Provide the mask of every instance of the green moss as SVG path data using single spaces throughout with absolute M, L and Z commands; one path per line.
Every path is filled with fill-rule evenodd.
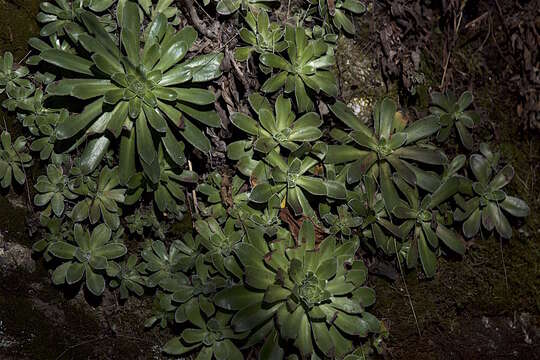
M 40 0 L 0 0 L 0 17 L 2 20 L 2 30 L 0 33 L 0 52 L 11 51 L 14 55 L 15 59 L 21 59 L 28 53 L 28 46 L 27 42 L 29 38 L 39 33 L 39 27 L 34 18 L 39 10 Z
M 181 238 L 183 237 L 185 233 L 191 233 L 193 229 L 192 217 L 189 211 L 188 211 L 184 214 L 184 218 L 180 221 L 173 224 L 171 228 L 171 235 Z
M 418 336 L 414 317 L 402 281 L 391 284 L 379 278 L 374 281 L 374 286 L 377 291 L 376 315 L 385 320 L 390 329 L 390 337 L 386 346 L 411 354 L 420 353 L 424 347 L 432 349 L 427 344 L 434 335 L 449 339 L 460 333 L 467 333 L 471 331 L 468 319 L 493 318 L 502 317 L 513 318 L 515 313 L 537 313 L 540 309 L 540 276 L 537 265 L 539 261 L 540 247 L 537 242 L 525 242 L 515 239 L 503 247 L 504 259 L 506 270 L 503 266 L 500 245 L 495 238 L 478 241 L 469 251 L 463 260 L 440 260 L 438 273 L 432 281 L 421 280 L 415 271 L 406 274 L 406 281 L 423 339 Z M 437 357 L 441 354 L 426 354 L 427 358 Z M 462 344 L 468 343 L 467 339 L 461 339 Z

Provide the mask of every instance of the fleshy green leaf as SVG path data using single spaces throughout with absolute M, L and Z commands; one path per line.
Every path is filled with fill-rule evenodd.
M 61 241 L 59 242 L 55 242 L 50 245 L 48 249 L 50 253 L 59 258 L 64 259 L 72 259 L 75 255 L 77 248 L 74 246 L 68 243 Z

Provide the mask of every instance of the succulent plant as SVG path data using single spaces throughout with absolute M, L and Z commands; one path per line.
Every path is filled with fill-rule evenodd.
M 179 10 L 175 6 L 170 6 L 174 0 L 158 0 L 156 5 L 153 0 L 76 0 L 72 1 L 60 0 L 54 0 L 58 4 L 42 3 L 40 7 L 42 12 L 37 15 L 38 22 L 46 24 L 42 27 L 41 36 L 47 36 L 58 32 L 62 35 L 66 33 L 70 36 L 83 32 L 76 21 L 81 9 L 86 8 L 94 13 L 102 13 L 110 9 L 116 4 L 116 18 L 119 24 L 121 24 L 125 7 L 129 2 L 139 5 L 139 13 L 143 16 L 147 16 L 152 20 L 160 14 L 164 14 L 168 20 L 178 15 Z M 98 18 L 106 27 L 109 32 L 116 30 L 116 22 L 109 13 Z M 173 24 L 178 26 L 178 21 L 175 17 Z
M 255 15 L 252 11 L 248 11 L 245 20 L 249 28 L 243 27 L 240 31 L 240 37 L 247 46 L 237 47 L 235 50 L 235 58 L 239 61 L 247 61 L 253 52 L 260 54 L 267 52 L 273 53 L 275 52 L 279 53 L 283 51 L 287 48 L 287 43 L 283 41 L 284 31 L 282 27 L 278 24 L 270 21 L 268 15 L 264 10 Z M 269 70 L 264 66 L 261 70 L 265 71 Z
M 42 124 L 46 122 L 44 118 L 48 118 L 49 122 L 54 122 L 47 116 L 56 114 L 60 111 L 53 111 L 45 107 L 44 104 L 46 97 L 42 90 L 39 88 L 32 94 L 33 95 L 19 101 L 16 101 L 17 115 L 18 120 L 22 123 L 24 127 L 28 129 L 33 136 L 40 136 L 40 131 L 37 123 L 39 120 Z M 63 112 L 69 114 L 65 108 L 59 112 Z M 52 77 L 51 81 L 55 79 Z
M 50 0 L 40 3 L 41 38 L 31 38 L 26 67 L 15 63 L 11 52 L 0 56 L 0 93 L 5 99 L 1 105 L 16 116 L 26 134 L 13 141 L 7 130 L 0 135 L 0 187 L 24 183 L 32 158 L 26 151 L 31 149 L 47 170 L 34 185 L 43 234 L 32 247 L 55 267 L 52 276 L 53 284 L 84 284 L 91 294 L 102 296 L 107 284 L 119 292 L 120 299 L 147 294 L 154 297 L 152 314 L 144 326 L 172 326 L 180 332 L 161 349 L 167 354 L 202 359 L 330 359 L 362 360 L 380 351 L 388 330 L 367 310 L 375 301 L 375 292 L 365 284 L 368 272 L 358 252 L 361 245 L 375 255 L 388 255 L 412 269 L 419 259 L 427 278 L 435 274 L 438 255 L 465 253 L 464 240 L 454 231 L 459 224 L 467 238 L 475 236 L 482 226 L 507 238 L 513 234 L 506 214 L 525 217 L 531 212 L 525 202 L 502 191 L 515 174 L 510 164 L 499 170 L 500 155 L 480 143 L 480 154 L 471 155 L 469 163 L 476 182 L 467 178 L 466 155 L 457 155 L 450 162 L 442 150 L 430 142 L 432 135 L 445 142 L 455 126 L 465 149 L 474 145 L 470 131 L 479 116 L 468 109 L 473 95 L 467 91 L 458 98 L 433 92 L 431 115 L 410 123 L 394 102 L 385 98 L 374 107 L 374 126 L 366 125 L 343 103 L 326 97 L 337 98 L 338 89 L 333 70 L 339 32 L 355 33 L 353 16 L 366 10 L 363 0 L 307 0 L 303 10 L 296 3 L 275 15 L 269 11 L 282 5 L 278 0 L 213 0 L 220 16 L 242 11 L 226 20 L 229 25 L 246 16 L 238 39 L 225 28 L 217 47 L 208 37 L 199 42 L 196 30 L 184 23 L 174 0 Z M 218 78 L 230 66 L 265 80 L 261 88 L 252 80 L 240 90 L 231 76 L 221 79 L 211 89 L 206 83 Z M 238 43 L 234 58 L 225 60 L 219 49 Z M 327 102 L 338 121 L 323 123 Z M 124 244 L 126 227 L 134 243 L 129 252 Z M 225 146 L 234 167 L 223 156 Z M 242 100 L 246 95 L 254 117 Z M 193 16 L 194 26 L 205 29 Z M 190 2 L 183 7 L 193 15 Z M 212 0 L 193 2 L 209 5 Z M 208 164 L 199 157 L 207 154 Z
M 26 139 L 22 136 L 20 136 L 12 143 L 11 134 L 5 130 L 0 134 L 0 186 L 3 188 L 7 188 L 12 185 L 13 179 L 20 185 L 24 184 L 26 180 L 24 169 L 30 167 L 32 162 L 32 156 L 26 152 Z
M 237 127 L 248 134 L 255 137 L 254 149 L 264 153 L 268 153 L 277 147 L 280 146 L 291 151 L 297 150 L 302 143 L 318 140 L 322 135 L 322 131 L 318 129 L 322 123 L 321 118 L 316 113 L 312 112 L 306 113 L 297 120 L 292 110 L 291 100 L 284 98 L 281 94 L 276 100 L 274 113 L 265 99 L 257 102 L 254 98 L 261 95 L 251 96 L 251 102 L 252 106 L 257 113 L 259 118 L 258 122 L 247 115 L 237 112 L 231 114 L 231 122 Z M 256 109 L 253 105 L 256 103 L 262 104 L 262 107 Z
M 479 120 L 479 116 L 474 110 L 465 110 L 473 103 L 473 94 L 469 91 L 465 91 L 457 100 L 453 93 L 443 94 L 435 91 L 431 95 L 432 106 L 429 111 L 440 119 L 441 128 L 437 136 L 437 140 L 442 142 L 447 140 L 454 126 L 457 130 L 461 142 L 467 150 L 472 150 L 473 146 L 473 140 L 472 135 L 468 129 L 472 129 Z
M 185 202 L 185 189 L 184 184 L 189 183 L 196 183 L 198 179 L 197 173 L 185 169 L 184 166 L 178 165 L 178 163 L 185 164 L 185 158 L 174 161 L 167 155 L 161 144 L 158 153 L 158 160 L 155 164 L 156 168 L 154 173 L 153 169 L 148 172 L 155 174 L 158 178 L 154 180 L 150 180 L 141 173 L 137 173 L 130 177 L 128 184 L 128 192 L 126 196 L 126 204 L 132 205 L 139 201 L 145 191 L 153 193 L 154 202 L 158 210 L 162 213 L 166 213 L 173 214 L 181 220 L 186 209 Z M 184 144 L 180 142 L 178 146 L 183 152 Z
M 449 163 L 445 165 L 441 178 L 441 183 L 445 183 L 452 178 L 456 177 L 459 179 L 467 179 L 458 173 L 462 169 L 465 164 L 467 159 L 465 155 L 459 154 L 454 157 Z
M 233 218 L 227 220 L 222 228 L 216 220 L 212 218 L 205 220 L 199 220 L 195 222 L 195 227 L 200 237 L 200 241 L 202 245 L 207 251 L 205 257 L 222 276 L 229 277 L 228 271 L 239 278 L 242 276 L 242 271 L 234 256 L 234 249 L 241 243 L 243 236 L 243 231 L 235 229 L 235 223 Z
M 72 192 L 68 186 L 69 182 L 68 176 L 64 175 L 61 167 L 51 164 L 47 165 L 47 174 L 39 176 L 34 187 L 38 192 L 34 198 L 34 205 L 41 207 L 47 205 L 47 207 L 44 211 L 44 213 L 50 214 L 51 212 L 59 218 L 64 212 L 66 199 L 69 200 L 74 200 L 79 196 Z
M 62 241 L 70 243 L 74 241 L 73 226 L 72 222 L 66 221 L 62 216 L 61 218 L 55 217 L 41 217 L 40 220 L 42 220 L 41 225 L 46 229 L 44 237 L 35 242 L 32 247 L 32 251 L 41 253 L 47 262 L 51 261 L 53 257 L 48 250 L 49 245 L 58 241 Z
M 69 184 L 70 189 L 75 192 L 81 194 L 85 194 L 89 192 L 91 188 L 95 187 L 95 178 L 98 173 L 98 171 L 88 174 L 81 169 L 84 165 L 81 158 L 76 158 L 73 163 L 71 168 L 69 174 L 70 179 Z
M 254 330 L 247 344 L 257 343 L 266 336 L 266 341 L 261 351 L 261 358 L 271 358 L 262 355 L 271 353 L 283 355 L 283 350 L 279 348 L 278 338 L 292 342 L 304 358 L 313 354 L 326 357 L 343 356 L 353 350 L 352 336 L 366 337 L 370 332 L 378 332 L 380 327 L 379 321 L 372 315 L 366 311 L 365 307 L 372 305 L 375 299 L 373 290 L 362 286 L 366 279 L 367 270 L 362 262 L 354 259 L 354 254 L 358 246 L 357 242 L 351 241 L 338 245 L 334 237 L 328 237 L 317 245 L 313 226 L 310 222 L 304 221 L 300 230 L 296 247 L 292 246 L 291 241 L 286 239 L 266 243 L 260 233 L 252 232 L 249 240 L 241 243 L 236 253 L 244 267 L 245 285 L 237 285 L 223 290 L 216 295 L 215 302 L 218 306 L 229 311 L 237 311 L 231 321 L 234 332 L 241 333 Z
M 119 215 L 121 210 L 119 204 L 124 203 L 125 193 L 126 190 L 118 187 L 120 182 L 118 172 L 118 168 L 111 169 L 107 167 L 103 167 L 96 179 L 92 179 L 89 183 L 72 189 L 74 192 L 84 198 L 73 207 L 70 217 L 76 222 L 80 222 L 89 219 L 91 224 L 96 224 L 101 218 L 111 229 L 115 230 L 119 227 L 120 223 Z
M 433 277 L 436 270 L 436 257 L 440 247 L 439 240 L 449 249 L 458 254 L 463 255 L 465 251 L 464 241 L 452 230 L 444 225 L 444 216 L 436 210 L 437 206 L 455 194 L 459 188 L 459 182 L 456 178 L 446 181 L 436 192 L 421 199 L 417 188 L 409 185 L 398 176 L 393 176 L 394 181 L 408 201 L 408 206 L 398 205 L 391 211 L 397 218 L 405 220 L 400 227 L 403 235 L 407 241 L 401 247 L 400 251 L 403 255 L 409 268 L 415 267 L 419 257 L 426 276 Z M 412 231 L 412 239 L 408 240 L 408 236 Z
M 182 323 L 187 322 L 190 309 L 196 301 L 196 306 L 201 309 L 206 316 L 212 316 L 215 312 L 215 307 L 213 301 L 213 297 L 219 290 L 224 288 L 227 283 L 226 279 L 218 275 L 210 277 L 208 276 L 208 268 L 204 265 L 199 264 L 197 273 L 192 275 L 189 282 L 183 283 L 177 283 L 168 290 L 172 292 L 172 301 L 179 304 L 175 312 L 175 323 Z M 201 270 L 201 276 L 197 275 Z
M 179 25 L 179 17 L 178 19 L 179 9 L 175 6 L 171 6 L 174 0 L 102 0 L 104 2 L 112 3 L 117 2 L 116 14 L 119 23 L 121 24 L 123 19 L 123 15 L 126 5 L 130 2 L 136 2 L 139 6 L 141 15 L 147 16 L 149 19 L 153 20 L 162 13 L 167 19 L 169 19 L 173 25 Z
M 174 320 L 178 323 L 182 323 L 188 320 L 186 313 L 195 300 L 200 308 L 208 317 L 215 313 L 213 297 L 216 292 L 227 284 L 226 279 L 218 274 L 215 269 L 211 271 L 211 266 L 204 261 L 207 255 L 201 246 L 201 236 L 194 237 L 189 233 L 184 236 L 183 241 L 177 240 L 173 242 L 168 254 L 164 254 L 165 249 L 162 243 L 152 243 L 152 252 L 147 249 L 143 251 L 143 259 L 147 262 L 143 264 L 142 272 L 150 275 L 147 279 L 147 285 L 151 287 L 158 285 L 168 295 L 167 311 L 174 311 Z
M 271 7 L 277 4 L 279 7 L 279 0 L 213 0 L 217 3 L 216 6 L 216 10 L 219 14 L 224 15 L 230 15 L 236 12 L 241 8 L 243 10 L 253 10 L 258 11 L 263 10 L 267 11 L 271 9 Z M 203 4 L 206 6 L 210 4 L 211 0 L 203 0 Z
M 152 316 L 145 321 L 144 326 L 147 328 L 151 327 L 158 323 L 162 329 L 166 328 L 169 322 L 172 322 L 174 319 L 174 313 L 175 307 L 172 303 L 172 295 L 159 291 L 157 291 L 154 297 L 152 308 Z
M 239 140 L 228 144 L 227 149 L 227 158 L 233 161 L 237 161 L 236 166 L 238 170 L 241 174 L 245 176 L 252 177 L 253 173 L 256 168 L 260 168 L 264 166 L 260 161 L 254 159 L 255 152 L 253 148 L 253 140 Z M 265 172 L 262 172 L 263 177 Z
M 294 211 L 296 215 L 304 214 L 308 216 L 314 216 L 315 213 L 304 193 L 305 191 L 313 195 L 328 197 L 338 199 L 345 199 L 346 195 L 346 190 L 343 184 L 337 181 L 325 181 L 320 177 L 310 176 L 309 172 L 320 162 L 313 157 L 307 156 L 302 159 L 296 157 L 290 158 L 287 161 L 275 151 L 271 151 L 265 159 L 272 166 L 271 175 L 271 182 L 258 183 L 253 189 L 250 195 L 250 200 L 256 203 L 266 203 L 274 194 L 278 194 L 279 198 L 287 203 Z
M 144 288 L 145 282 L 144 277 L 140 274 L 137 263 L 138 259 L 136 255 L 130 255 L 128 259 L 117 266 L 119 267 L 113 271 L 116 273 L 116 277 L 110 281 L 110 285 L 114 288 L 119 287 L 120 299 L 127 299 L 130 293 L 133 293 L 141 297 L 144 293 Z
M 79 35 L 85 32 L 78 22 L 78 18 L 80 11 L 85 7 L 95 12 L 103 12 L 116 0 L 75 0 L 71 1 L 65 0 L 55 0 L 52 2 L 44 2 L 40 3 L 40 11 L 37 16 L 37 22 L 44 24 L 40 31 L 40 35 L 45 37 L 57 34 L 61 36 L 67 35 L 72 39 L 76 41 Z M 98 18 L 102 23 L 109 33 L 116 29 L 116 24 L 109 13 Z
M 136 170 L 136 152 L 146 174 L 155 183 L 159 177 L 158 146 L 160 142 L 173 161 L 181 161 L 183 153 L 175 134 L 180 134 L 201 151 L 208 152 L 210 148 L 209 140 L 184 114 L 209 126 L 219 126 L 220 120 L 215 112 L 198 109 L 192 106 L 213 104 L 215 95 L 206 89 L 181 87 L 189 81 L 193 83 L 206 81 L 218 76 L 222 54 L 201 55 L 180 63 L 198 36 L 192 27 L 186 27 L 177 33 L 162 14 L 148 25 L 143 37 L 144 48 L 141 53 L 140 17 L 137 5 L 127 1 L 123 14 L 126 20 L 122 28 L 121 48 L 113 41 L 93 14 L 82 10 L 81 16 L 86 32 L 78 37 L 81 46 L 91 54 L 91 60 L 61 49 L 44 49 L 39 56 L 42 60 L 61 68 L 87 77 L 76 79 L 65 78 L 48 86 L 47 91 L 50 95 L 68 96 L 91 101 L 80 114 L 57 126 L 58 140 L 70 139 L 84 131 L 82 137 L 94 134 L 103 134 L 95 142 L 90 141 L 85 151 L 92 162 L 88 167 L 89 172 L 94 169 L 108 148 L 110 140 L 102 133 L 108 131 L 118 138 L 124 128 L 128 130 L 128 135 L 122 135 L 120 151 L 121 182 L 126 183 Z
M 362 218 L 361 231 L 364 238 L 373 240 L 377 247 L 381 248 L 386 254 L 395 254 L 396 250 L 394 244 L 395 238 L 399 238 L 403 237 L 402 232 L 398 225 L 393 223 L 391 217 L 391 213 L 386 209 L 382 195 L 378 190 L 376 181 L 371 175 L 363 176 L 363 180 L 360 185 L 348 194 L 348 206 L 352 209 L 354 214 Z
M 184 234 L 182 240 L 175 240 L 173 244 L 181 253 L 178 260 L 180 263 L 182 271 L 188 273 L 193 270 L 194 270 L 198 277 L 203 280 L 208 279 L 209 268 L 206 266 L 205 261 L 206 252 L 201 245 L 201 236 L 194 236 L 189 232 Z
M 380 333 L 375 335 L 371 337 L 370 341 L 365 342 L 363 345 L 357 348 L 351 353 L 344 357 L 343 360 L 361 360 L 372 359 L 376 358 L 384 353 L 384 348 L 385 344 L 384 341 L 389 335 L 388 331 L 382 323 L 382 328 Z
M 273 194 L 267 202 L 267 206 L 260 210 L 253 207 L 249 204 L 245 204 L 231 210 L 231 217 L 236 220 L 236 225 L 243 229 L 250 228 L 254 228 L 269 236 L 273 237 L 280 232 L 286 232 L 285 228 L 281 226 L 282 222 L 279 215 L 283 204 L 279 197 Z
M 56 128 L 61 123 L 68 120 L 69 116 L 69 112 L 65 109 L 58 111 L 45 108 L 43 104 L 45 97 L 41 89 L 37 89 L 31 98 L 29 97 L 17 102 L 17 106 L 20 111 L 18 115 L 24 126 L 36 137 L 31 144 L 30 149 L 39 153 L 40 160 L 47 160 L 51 157 L 51 161 L 58 164 L 64 160 L 64 156 L 57 154 L 54 150 L 55 144 L 57 140 Z
M 357 216 L 354 216 L 350 213 L 348 205 L 341 205 L 337 207 L 337 215 L 333 213 L 331 208 L 328 204 L 322 203 L 319 206 L 319 215 L 329 227 L 328 232 L 333 235 L 336 235 L 340 233 L 344 236 L 349 237 L 352 233 L 352 229 L 357 228 L 361 225 L 363 221 L 361 217 Z
M 183 183 L 196 183 L 198 179 L 198 175 L 192 171 L 183 169 L 176 164 L 160 151 L 160 169 L 161 167 L 159 183 L 154 193 L 154 201 L 158 209 L 162 212 L 168 211 L 173 213 L 177 211 L 177 204 L 185 204 L 185 199 Z
M 313 101 L 306 90 L 306 86 L 317 93 L 321 91 L 330 96 L 337 96 L 338 90 L 334 75 L 330 70 L 334 63 L 334 55 L 327 55 L 328 45 L 321 40 L 309 40 L 303 27 L 286 26 L 285 39 L 289 45 L 287 49 L 288 60 L 276 53 L 266 52 L 259 57 L 262 64 L 279 72 L 273 75 L 262 85 L 261 90 L 266 93 L 273 93 L 283 88 L 286 93 L 294 92 L 298 111 L 301 113 L 315 110 Z
M 366 6 L 361 2 L 357 0 L 338 0 L 334 1 L 330 0 L 309 0 L 310 3 L 318 7 L 319 14 L 325 23 L 330 23 L 330 17 L 332 20 L 332 24 L 338 31 L 343 30 L 349 34 L 355 34 L 355 27 L 353 21 L 347 16 L 347 12 L 356 15 L 364 13 L 366 10 Z
M 511 165 L 507 165 L 493 175 L 497 168 L 499 161 L 499 154 L 491 151 L 486 143 L 482 143 L 480 147 L 481 154 L 472 154 L 469 161 L 471 169 L 477 181 L 472 184 L 473 197 L 466 200 L 458 195 L 457 200 L 458 208 L 454 211 L 454 216 L 457 221 L 463 221 L 463 234 L 468 238 L 472 237 L 480 231 L 480 223 L 488 231 L 495 229 L 502 238 L 512 238 L 512 228 L 503 211 L 516 217 L 526 217 L 529 213 L 529 207 L 522 199 L 507 195 L 502 189 L 514 178 L 514 170 Z
M 75 48 L 69 40 L 55 34 L 49 36 L 43 40 L 39 38 L 35 37 L 29 39 L 28 43 L 33 50 L 32 55 L 29 56 L 26 62 L 29 65 L 37 66 L 41 63 L 43 59 L 39 55 L 41 52 L 54 49 L 63 51 L 71 54 L 75 54 L 76 52 Z M 50 83 L 48 80 L 45 85 L 49 85 Z M 53 73 L 54 78 L 52 80 L 56 79 Z
M 174 242 L 168 250 L 162 241 L 159 240 L 150 242 L 141 253 L 143 261 L 142 269 L 147 277 L 146 286 L 151 287 L 159 287 L 166 290 L 172 284 L 180 284 L 188 282 L 188 277 L 181 271 L 185 265 L 186 256 Z
M 11 52 L 5 52 L 0 58 L 0 94 L 7 92 L 8 96 L 11 98 L 21 99 L 30 96 L 34 91 L 35 87 L 31 81 L 26 78 L 29 74 L 29 69 L 25 66 L 21 66 L 14 64 L 13 55 Z M 5 101 L 4 106 L 9 107 L 7 106 L 9 100 Z
M 221 312 L 217 312 L 207 319 L 201 314 L 197 300 L 188 308 L 187 318 L 198 328 L 190 328 L 184 329 L 179 337 L 175 337 L 168 341 L 163 348 L 164 352 L 173 355 L 182 355 L 192 351 L 198 350 L 198 358 L 210 359 L 219 359 L 242 360 L 245 358 L 233 341 L 247 336 L 247 334 L 236 334 L 231 328 L 229 324 L 231 316 Z
M 316 25 L 311 28 L 306 29 L 306 34 L 307 32 L 309 38 L 315 40 L 321 40 L 325 42 L 328 46 L 328 53 L 333 54 L 337 46 L 338 37 L 339 36 L 325 26 Z
M 385 97 L 377 106 L 374 113 L 374 131 L 364 125 L 344 103 L 338 101 L 330 107 L 335 116 L 353 130 L 348 134 L 341 132 L 334 132 L 333 136 L 344 143 L 340 145 L 329 145 L 325 162 L 332 164 L 341 164 L 348 163 L 347 182 L 352 183 L 357 182 L 363 175 L 367 173 L 375 177 L 380 184 L 383 197 L 387 208 L 390 212 L 400 201 L 391 179 L 392 168 L 411 185 L 417 185 L 426 190 L 434 191 L 440 185 L 437 179 L 433 185 L 433 178 L 424 172 L 419 171 L 408 161 L 431 165 L 444 165 L 447 161 L 447 156 L 439 149 L 418 143 L 434 133 L 440 128 L 437 119 L 429 117 L 417 121 L 408 126 L 402 116 L 396 112 L 396 104 L 391 100 Z M 357 146 L 348 145 L 352 142 Z
M 220 223 L 224 223 L 228 216 L 228 210 L 234 211 L 233 209 L 243 205 L 248 201 L 248 193 L 241 191 L 246 183 L 238 176 L 234 176 L 231 181 L 227 174 L 222 175 L 217 171 L 208 175 L 206 181 L 198 186 L 197 191 L 206 196 L 206 205 L 199 201 L 199 208 L 203 216 L 215 219 Z
M 145 235 L 147 229 L 151 230 L 152 236 L 156 237 L 162 240 L 164 240 L 166 236 L 165 233 L 169 230 L 170 226 L 166 223 L 159 220 L 156 215 L 153 207 L 141 207 L 136 209 L 134 213 L 130 215 L 125 217 L 127 224 L 126 226 L 131 234 L 136 234 L 141 236 Z
M 127 250 L 123 244 L 116 242 L 111 242 L 111 230 L 106 224 L 100 224 L 93 229 L 91 234 L 79 224 L 75 224 L 74 229 L 74 244 L 63 241 L 54 242 L 49 245 L 48 250 L 54 257 L 65 261 L 54 270 L 52 277 L 54 285 L 57 285 L 66 283 L 70 285 L 77 283 L 84 277 L 86 286 L 92 294 L 99 296 L 103 293 L 105 286 L 105 281 L 103 272 L 108 270 L 115 259 L 119 258 L 126 254 Z

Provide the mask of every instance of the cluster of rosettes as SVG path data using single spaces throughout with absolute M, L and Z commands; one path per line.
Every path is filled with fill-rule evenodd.
M 358 14 L 367 10 L 359 0 L 309 0 L 310 5 L 285 26 L 272 20 L 268 10 L 281 6 L 274 0 L 205 0 L 203 4 L 226 16 L 240 10 L 247 26 L 238 31 L 242 44 L 234 50 L 237 65 L 254 63 L 264 83 L 245 97 L 253 110 L 229 113 L 234 138 L 226 146 L 230 167 L 203 174 L 190 161 L 195 156 L 211 155 L 210 128 L 220 128 L 223 120 L 213 108 L 218 100 L 207 84 L 221 77 L 222 52 L 203 53 L 196 30 L 188 25 L 179 29 L 180 13 L 171 0 L 60 0 L 42 3 L 38 21 L 43 24 L 39 38 L 29 39 L 33 52 L 25 66 L 15 63 L 10 52 L 0 57 L 0 93 L 6 97 L 2 106 L 15 113 L 29 136 L 13 139 L 5 129 L 0 136 L 0 186 L 7 189 L 27 182 L 25 170 L 32 165 L 31 151 L 38 154 L 47 171 L 34 182 L 34 204 L 38 207 L 45 234 L 33 247 L 55 266 L 51 276 L 55 285 L 84 286 L 97 297 L 108 287 L 119 289 L 121 299 L 150 292 L 155 296 L 153 311 L 145 326 L 183 324 L 181 333 L 163 347 L 167 354 L 196 354 L 199 359 L 243 359 L 243 350 L 257 346 L 260 359 L 331 358 L 362 359 L 377 349 L 387 330 L 367 309 L 375 302 L 375 291 L 366 285 L 368 271 L 360 256 L 360 248 L 375 255 L 386 254 L 414 269 L 419 261 L 427 278 L 435 276 L 438 256 L 451 252 L 465 254 L 466 240 L 484 229 L 510 239 L 513 230 L 506 215 L 525 217 L 530 212 L 526 202 L 503 192 L 515 173 L 511 165 L 500 166 L 500 155 L 481 142 L 478 154 L 447 157 L 439 143 L 458 138 L 466 151 L 476 149 L 472 132 L 479 116 L 469 108 L 473 100 L 470 91 L 458 97 L 433 92 L 429 116 L 410 122 L 391 98 L 381 99 L 373 110 L 373 124 L 365 125 L 338 97 L 339 91 L 333 71 L 338 32 L 354 33 L 354 22 L 347 13 Z M 468 179 L 468 166 L 476 179 Z

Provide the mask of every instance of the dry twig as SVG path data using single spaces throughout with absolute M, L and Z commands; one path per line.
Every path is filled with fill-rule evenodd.
M 212 33 L 207 27 L 204 22 L 200 19 L 197 13 L 193 0 L 184 0 L 180 1 L 180 6 L 182 6 L 189 17 L 192 23 L 197 30 L 209 38 L 214 39 L 216 38 L 216 34 Z

